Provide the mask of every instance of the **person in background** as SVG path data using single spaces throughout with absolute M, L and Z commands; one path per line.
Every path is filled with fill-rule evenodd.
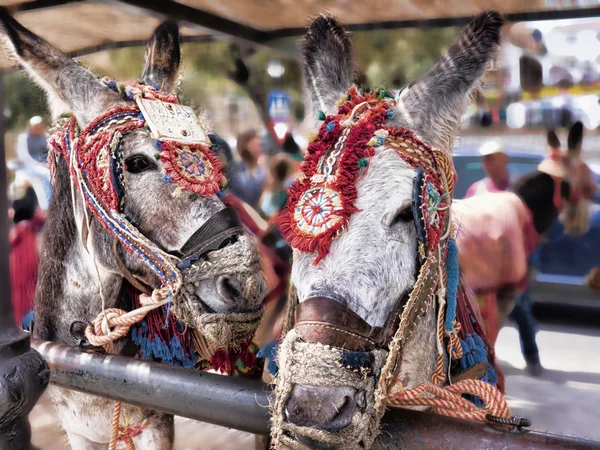
M 44 217 L 38 206 L 38 201 L 32 187 L 28 184 L 24 189 L 24 193 L 12 202 L 12 218 L 14 224 L 9 231 L 11 290 L 15 320 L 17 324 L 22 324 L 25 329 L 29 329 L 31 324 L 27 323 L 32 319 L 33 301 L 37 279 L 38 253 L 38 239 L 44 224 Z
M 19 159 L 26 164 L 35 164 L 40 163 L 45 164 L 47 161 L 48 152 L 47 141 L 46 126 L 43 120 L 40 116 L 34 116 L 29 120 L 28 129 L 18 137 L 17 151 Z
M 52 189 L 47 161 L 48 154 L 46 126 L 43 120 L 40 116 L 35 116 L 30 119 L 27 130 L 18 136 L 17 145 L 17 160 L 8 162 L 7 166 L 17 173 L 17 178 L 19 178 L 18 172 L 22 172 L 20 178 L 25 178 L 30 182 L 34 189 L 38 198 L 40 208 L 45 211 L 48 207 L 51 195 Z
M 490 141 L 482 146 L 480 150 L 483 159 L 481 164 L 486 172 L 487 177 L 472 184 L 466 193 L 465 198 L 477 195 L 506 191 L 510 184 L 510 177 L 508 169 L 509 158 L 498 141 Z M 518 297 L 514 308 L 509 317 L 517 323 L 522 353 L 527 365 L 528 372 L 534 376 L 540 376 L 543 371 L 539 357 L 539 351 L 536 341 L 536 324 L 533 314 L 529 288 Z M 530 266 L 534 265 L 534 260 L 538 253 L 534 253 L 529 262 Z
M 299 162 L 303 161 L 304 157 L 299 146 L 294 139 L 292 134 L 288 132 L 285 136 L 282 146 L 283 151 L 291 157 L 294 161 Z
M 258 203 L 263 192 L 267 174 L 265 166 L 265 157 L 262 153 L 262 144 L 256 130 L 249 130 L 239 135 L 237 141 L 237 148 L 241 161 L 231 179 L 231 191 L 234 195 L 248 204 L 253 208 L 258 209 Z
M 270 163 L 268 176 L 267 177 L 266 188 L 260 200 L 260 207 L 265 217 L 269 219 L 276 217 L 285 205 L 288 197 L 287 188 L 293 171 L 291 158 L 285 153 L 280 153 L 273 157 Z
M 508 170 L 508 162 L 509 158 L 498 141 L 489 141 L 480 148 L 479 152 L 482 157 L 482 166 L 486 173 L 487 177 L 472 184 L 467 191 L 465 198 L 480 194 L 494 192 L 500 192 L 508 189 L 510 182 L 510 178 Z

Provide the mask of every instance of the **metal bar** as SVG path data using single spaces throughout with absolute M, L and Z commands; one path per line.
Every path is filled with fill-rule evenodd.
M 263 42 L 269 39 L 269 34 L 266 32 L 225 18 L 212 13 L 169 0 L 119 0 L 121 2 L 166 15 L 173 19 L 177 20 L 186 21 L 201 26 L 214 31 L 257 43 Z
M 428 28 L 458 26 L 463 26 L 470 22 L 474 16 L 463 16 L 461 17 L 452 17 L 421 19 L 403 20 L 344 24 L 345 30 L 354 32 L 387 29 L 416 28 Z M 600 16 L 600 7 L 554 10 L 518 13 L 509 13 L 505 14 L 506 20 L 510 22 L 532 21 L 543 20 L 566 19 L 590 18 Z M 306 31 L 306 27 L 296 27 L 278 29 L 268 32 L 268 40 L 272 40 L 287 37 L 302 36 Z
M 55 343 L 34 340 L 33 346 L 44 355 L 50 365 L 52 383 L 68 388 L 182 416 L 257 434 L 267 434 L 269 417 L 268 398 L 269 387 L 259 382 L 193 371 L 114 355 L 87 353 L 77 348 Z M 511 448 L 525 448 L 533 450 L 567 449 L 580 450 L 600 449 L 600 443 L 530 431 L 510 431 L 504 427 L 460 420 L 411 410 L 394 409 L 385 414 L 382 434 L 375 444 L 374 449 L 394 449 L 421 448 L 442 450 L 481 448 L 496 450 Z
M 66 4 L 79 3 L 83 2 L 85 0 L 34 0 L 21 3 L 7 6 L 11 13 L 30 11 L 66 5 Z
M 46 359 L 50 365 L 52 383 L 68 388 L 182 416 L 219 425 L 226 426 L 258 434 L 268 434 L 269 408 L 264 384 L 258 381 L 240 379 L 186 369 L 115 355 L 84 352 L 75 347 L 43 341 L 33 340 L 33 345 Z

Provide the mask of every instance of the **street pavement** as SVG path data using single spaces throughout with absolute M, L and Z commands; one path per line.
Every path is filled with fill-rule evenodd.
M 496 351 L 499 364 L 506 377 L 507 399 L 514 413 L 530 419 L 535 430 L 590 439 L 600 441 L 600 323 L 581 325 L 572 320 L 566 325 L 554 322 L 540 324 L 537 338 L 542 365 L 546 368 L 541 378 L 533 378 L 525 371 L 525 363 L 521 355 L 517 330 L 511 324 L 502 329 L 497 342 Z M 175 450 L 253 450 L 254 438 L 250 434 L 177 417 Z M 65 437 L 56 424 L 52 410 L 47 400 L 43 399 L 30 415 L 33 431 L 33 444 L 43 450 L 64 450 L 68 448 Z

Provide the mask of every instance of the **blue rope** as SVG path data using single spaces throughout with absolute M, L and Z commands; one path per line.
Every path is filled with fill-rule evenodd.
M 448 243 L 446 262 L 447 285 L 446 294 L 446 314 L 444 326 L 446 332 L 451 332 L 454 328 L 454 322 L 456 314 L 456 310 L 458 287 L 460 272 L 458 260 L 458 248 L 454 239 L 450 239 Z
M 278 365 L 277 361 L 278 349 L 278 345 L 277 341 L 273 340 L 262 347 L 259 351 L 256 356 L 259 358 L 267 358 L 268 360 L 267 369 L 270 374 L 275 377 L 278 375 Z

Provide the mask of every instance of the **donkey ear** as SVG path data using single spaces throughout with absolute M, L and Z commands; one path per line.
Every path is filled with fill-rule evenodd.
M 547 143 L 550 148 L 556 149 L 560 149 L 561 146 L 560 141 L 554 130 L 549 130 L 547 134 Z
M 146 48 L 145 63 L 142 75 L 142 80 L 147 84 L 151 85 L 164 92 L 171 92 L 175 89 L 180 62 L 180 53 L 179 30 L 177 23 L 173 21 L 166 21 L 157 27 L 149 41 Z
M 332 18 L 319 15 L 308 28 L 303 40 L 303 77 L 311 102 L 311 112 L 316 113 L 318 109 L 326 113 L 333 113 L 336 103 L 344 92 L 352 85 L 353 75 L 353 63 L 352 44 L 345 30 Z
M 68 56 L 18 23 L 4 8 L 0 8 L 0 35 L 19 62 L 39 85 L 47 91 L 54 116 L 64 112 L 73 112 L 82 127 L 113 104 L 119 101 L 119 96 L 104 85 L 92 73 L 85 69 Z
M 583 126 L 582 122 L 578 121 L 571 128 L 569 132 L 568 139 L 568 155 L 571 157 L 579 157 L 581 153 L 583 134 Z
M 500 30 L 504 22 L 502 15 L 494 10 L 478 14 L 462 31 L 457 41 L 433 69 L 411 84 L 402 92 L 398 106 L 396 125 L 410 128 L 429 144 L 452 152 L 454 137 L 459 129 L 462 117 L 469 102 L 469 95 L 473 87 L 485 73 L 489 64 L 497 52 L 500 41 Z

